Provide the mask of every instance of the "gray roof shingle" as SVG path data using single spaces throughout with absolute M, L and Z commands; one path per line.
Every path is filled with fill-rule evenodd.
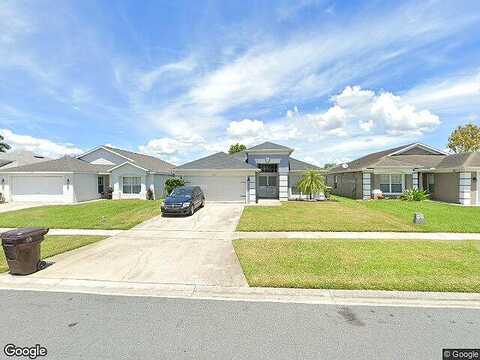
M 257 170 L 257 168 L 241 160 L 235 156 L 229 155 L 223 152 L 219 152 L 214 154 L 186 163 L 176 168 L 178 170 L 205 170 L 209 169 L 216 170 Z
M 65 156 L 59 159 L 44 161 L 30 164 L 22 166 L 4 169 L 0 169 L 0 172 L 70 172 L 83 172 L 92 173 L 105 172 L 113 166 L 111 165 L 97 165 L 91 164 L 85 161 L 77 159 L 69 156 Z
M 50 158 L 38 155 L 30 151 L 24 150 L 15 150 L 4 153 L 0 153 L 0 167 L 8 165 L 8 167 L 15 167 L 44 161 L 51 160 Z
M 247 149 L 247 152 L 253 150 L 275 150 L 294 151 L 291 148 L 281 145 L 270 142 L 266 142 L 259 144 Z
M 437 169 L 461 168 L 465 168 L 474 167 L 480 168 L 480 152 L 468 152 L 464 153 L 454 154 L 447 156 L 438 164 Z
M 292 171 L 302 171 L 311 169 L 320 170 L 324 170 L 319 167 L 315 165 L 290 157 L 289 162 L 291 172 Z
M 103 147 L 119 154 L 132 160 L 134 164 L 146 169 L 154 172 L 169 173 L 175 168 L 175 165 L 167 162 L 159 158 L 152 156 L 116 148 L 108 146 L 103 146 Z

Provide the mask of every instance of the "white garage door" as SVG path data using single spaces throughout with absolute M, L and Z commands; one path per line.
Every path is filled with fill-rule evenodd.
M 189 176 L 191 177 L 185 177 L 188 185 L 196 185 L 201 187 L 204 192 L 207 201 L 226 201 L 245 202 L 246 196 L 246 176 Z
M 63 198 L 63 176 L 17 176 L 12 178 L 12 201 L 42 201 L 61 202 Z

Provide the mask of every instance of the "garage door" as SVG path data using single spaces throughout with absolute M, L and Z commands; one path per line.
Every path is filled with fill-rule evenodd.
M 246 178 L 243 176 L 193 176 L 185 178 L 187 185 L 196 185 L 201 187 L 204 192 L 207 201 L 226 201 L 245 202 L 246 196 Z
M 63 198 L 63 176 L 17 176 L 12 178 L 12 201 L 42 201 L 61 202 Z

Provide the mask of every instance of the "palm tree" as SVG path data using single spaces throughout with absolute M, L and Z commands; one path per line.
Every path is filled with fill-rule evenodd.
M 323 176 L 317 171 L 313 169 L 309 169 L 311 170 L 307 170 L 297 184 L 297 186 L 301 191 L 301 192 L 305 194 L 309 194 L 310 199 L 312 199 L 312 195 L 315 194 L 324 193 L 326 189 L 326 185 Z
M 5 152 L 10 149 L 10 147 L 7 143 L 3 142 L 4 138 L 1 134 L 0 137 L 0 152 Z

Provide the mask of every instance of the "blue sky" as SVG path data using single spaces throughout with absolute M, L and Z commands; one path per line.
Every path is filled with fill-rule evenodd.
M 0 5 L 0 132 L 14 148 L 33 150 L 52 157 L 78 153 L 103 143 L 137 151 L 151 153 L 178 164 L 217 151 L 227 150 L 230 144 L 238 141 L 250 145 L 269 140 L 294 147 L 299 158 L 319 164 L 349 160 L 372 151 L 418 141 L 444 149 L 449 133 L 460 124 L 480 122 L 480 2 L 476 1 L 336 1 L 307 0 L 287 1 L 4 1 Z

